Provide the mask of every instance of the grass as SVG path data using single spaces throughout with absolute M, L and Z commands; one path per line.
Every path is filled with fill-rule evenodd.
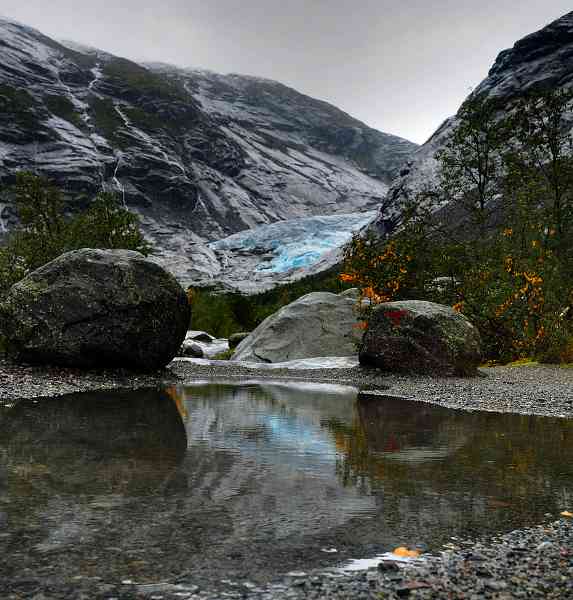
M 162 129 L 166 123 L 158 116 L 138 107 L 128 107 L 123 110 L 128 118 L 136 127 L 145 131 L 156 131 Z
M 89 103 L 96 130 L 109 141 L 114 143 L 120 147 L 125 145 L 119 134 L 124 124 L 123 120 L 117 112 L 113 101 L 108 98 L 100 98 L 93 96 L 89 99 Z
M 16 88 L 7 84 L 0 84 L 0 120 L 3 117 L 8 119 L 17 125 L 29 131 L 33 131 L 39 129 L 41 124 L 38 114 L 39 103 L 25 90 Z
M 226 351 L 218 354 L 212 357 L 213 360 L 231 360 L 231 359 L 234 354 L 235 350 L 234 349 L 230 349 Z
M 166 78 L 152 72 L 147 69 L 128 60 L 119 58 L 115 58 L 106 64 L 103 70 L 104 74 L 111 82 L 124 90 L 129 95 L 135 96 L 148 95 L 170 101 L 177 100 L 185 102 L 189 102 L 189 97 L 186 91 L 180 86 Z
M 56 95 L 49 95 L 44 97 L 44 102 L 49 111 L 54 115 L 67 121 L 79 129 L 86 129 L 85 124 L 82 120 L 80 114 L 76 112 L 74 105 L 69 99 L 64 96 Z

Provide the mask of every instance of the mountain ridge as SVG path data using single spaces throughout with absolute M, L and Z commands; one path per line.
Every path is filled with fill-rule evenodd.
M 315 100 L 281 83 L 257 78 L 192 71 L 175 67 L 149 68 L 103 51 L 56 41 L 29 27 L 0 17 L 0 181 L 9 185 L 18 170 L 31 170 L 55 180 L 70 196 L 94 193 L 103 188 L 117 190 L 129 208 L 140 215 L 145 233 L 159 249 L 158 261 L 170 268 L 186 284 L 216 278 L 221 271 L 219 259 L 207 244 L 247 229 L 296 218 L 367 211 L 377 208 L 401 162 L 418 146 L 401 138 L 375 131 L 324 101 Z M 8 198 L 0 198 L 0 220 L 7 229 L 16 223 Z

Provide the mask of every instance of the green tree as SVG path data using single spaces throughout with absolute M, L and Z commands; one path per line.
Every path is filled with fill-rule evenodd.
M 140 231 L 138 217 L 121 206 L 115 195 L 108 193 L 99 193 L 85 210 L 74 214 L 66 214 L 66 206 L 61 191 L 49 181 L 30 173 L 20 173 L 12 190 L 14 201 L 20 224 L 9 237 L 4 247 L 0 248 L 0 297 L 6 294 L 12 285 L 30 272 L 52 260 L 64 252 L 85 247 L 100 248 L 119 248 L 135 250 L 147 255 L 151 252 L 151 247 Z
M 449 203 L 449 210 L 460 208 L 459 220 L 477 230 L 478 236 L 487 233 L 496 200 L 500 193 L 500 182 L 504 175 L 503 156 L 506 151 L 510 124 L 503 118 L 502 107 L 499 102 L 479 95 L 472 95 L 462 106 L 456 117 L 457 123 L 442 149 L 436 154 L 439 165 L 438 174 L 438 194 L 444 201 Z
M 570 119 L 573 108 L 573 91 L 551 90 L 530 95 L 519 101 L 511 118 L 514 140 L 512 150 L 507 157 L 508 175 L 506 181 L 510 190 L 507 195 L 512 207 L 525 206 L 526 210 L 545 225 L 544 241 L 559 252 L 570 246 L 570 235 L 573 224 L 573 142 Z
M 152 248 L 139 229 L 139 220 L 137 215 L 122 207 L 116 195 L 108 192 L 102 192 L 96 196 L 88 208 L 69 222 L 69 246 L 78 248 L 83 247 L 129 249 L 138 251 L 147 256 L 151 253 Z

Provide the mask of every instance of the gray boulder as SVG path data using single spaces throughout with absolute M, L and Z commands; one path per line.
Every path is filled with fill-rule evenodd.
M 359 360 L 362 365 L 373 366 L 392 372 L 429 373 L 444 375 L 475 375 L 481 358 L 479 332 L 465 317 L 447 306 L 424 301 L 413 301 L 384 302 L 374 309 L 360 347 Z
M 37 270 L 12 287 L 6 299 L 0 306 L 0 329 L 7 340 L 10 353 L 21 361 L 83 367 L 123 367 L 148 370 L 164 367 L 175 356 L 185 336 L 190 318 L 190 309 L 185 292 L 172 275 L 135 251 L 83 249 L 66 253 Z
M 211 359 L 229 350 L 228 339 L 216 338 L 207 333 L 193 330 L 189 330 L 178 353 L 178 357 L 201 358 Z
M 355 299 L 325 292 L 316 292 L 307 295 L 284 307 L 266 319 L 237 347 L 232 360 L 271 363 L 324 356 L 347 356 L 356 355 L 362 333 L 358 327 L 357 316 L 355 312 Z
M 186 334 L 186 340 L 194 340 L 198 342 L 202 342 L 209 343 L 213 342 L 215 339 L 213 336 L 203 331 L 193 330 L 189 330 Z
M 191 340 L 187 339 L 182 343 L 178 356 L 188 357 L 195 358 L 203 358 L 204 354 L 203 349 L 201 345 Z

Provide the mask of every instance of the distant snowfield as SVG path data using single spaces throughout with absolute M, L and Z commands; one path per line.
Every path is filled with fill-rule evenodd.
M 351 239 L 353 234 L 368 225 L 376 217 L 376 211 L 309 217 L 288 220 L 247 230 L 208 244 L 208 248 L 212 253 L 213 263 L 209 269 L 218 282 L 244 292 L 254 292 L 272 287 L 274 284 L 297 280 L 316 271 L 321 271 L 335 264 L 340 260 L 342 247 Z M 193 284 L 203 285 L 210 282 L 209 274 L 198 278 Z

